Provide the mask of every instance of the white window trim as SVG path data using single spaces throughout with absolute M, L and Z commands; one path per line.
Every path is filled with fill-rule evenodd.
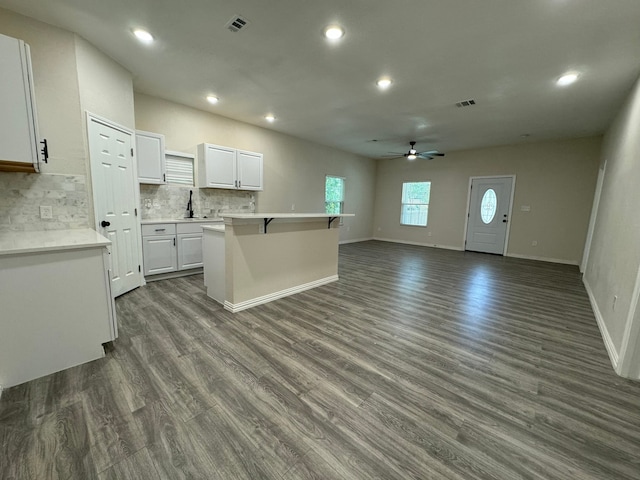
M 405 184 L 410 183 L 429 183 L 431 188 L 432 180 L 408 180 L 406 181 L 402 181 L 401 192 L 401 197 L 400 202 L 401 206 L 400 219 L 400 226 L 406 227 L 427 228 L 429 224 L 429 208 L 431 204 L 431 190 L 429 196 L 429 202 L 425 204 L 404 204 L 402 196 Z M 426 205 L 428 209 L 427 214 L 426 224 L 424 225 L 406 224 L 402 222 L 402 213 L 404 205 Z
M 340 213 L 342 214 L 344 213 L 344 209 L 346 193 L 346 177 L 338 175 L 329 174 L 325 174 L 324 193 L 325 198 L 324 203 L 325 201 L 325 214 L 326 212 L 326 202 L 327 204 L 326 195 L 326 181 L 328 177 L 341 179 L 343 183 L 343 190 L 342 201 L 338 203 L 340 203 Z M 344 217 L 340 217 L 339 224 L 343 226 Z

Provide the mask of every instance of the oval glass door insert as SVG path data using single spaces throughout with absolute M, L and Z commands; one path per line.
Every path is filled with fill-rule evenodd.
M 481 218 L 484 224 L 489 224 L 494 218 L 496 213 L 497 207 L 497 199 L 496 192 L 490 188 L 484 194 L 482 198 L 480 208 Z

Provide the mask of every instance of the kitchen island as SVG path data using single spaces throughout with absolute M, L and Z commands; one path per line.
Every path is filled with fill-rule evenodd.
M 300 214 L 274 213 L 256 213 L 252 214 L 223 214 L 224 226 L 203 226 L 203 248 L 205 285 L 209 296 L 224 305 L 225 310 L 236 312 L 338 280 L 338 247 L 340 218 L 354 216 L 350 214 L 335 215 L 322 213 Z

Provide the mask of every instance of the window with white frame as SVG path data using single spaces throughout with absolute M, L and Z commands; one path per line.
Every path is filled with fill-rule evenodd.
M 167 151 L 165 155 L 165 160 L 166 182 L 169 184 L 174 184 L 190 186 L 194 186 L 194 156 L 189 154 L 178 152 Z
M 344 212 L 345 181 L 345 178 L 335 176 L 327 175 L 325 181 L 325 213 L 332 214 L 340 214 Z
M 431 182 L 403 182 L 402 194 L 401 217 L 400 222 L 402 225 L 417 226 L 427 226 L 428 214 L 430 195 Z

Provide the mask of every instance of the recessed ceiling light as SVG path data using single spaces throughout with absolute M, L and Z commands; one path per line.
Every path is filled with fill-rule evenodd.
M 219 102 L 219 98 L 216 96 L 212 95 L 208 95 L 206 98 L 208 102 L 212 104 L 216 104 Z
M 556 82 L 558 86 L 567 86 L 575 82 L 579 77 L 579 73 L 575 72 L 568 72 L 559 78 Z
M 335 25 L 330 25 L 325 29 L 324 34 L 327 39 L 332 40 L 337 40 L 343 37 L 344 35 L 344 30 L 342 27 Z
M 269 122 L 272 123 L 276 120 L 275 116 L 271 114 L 266 114 L 264 118 Z
M 384 90 L 390 87 L 392 83 L 391 79 L 387 77 L 382 77 L 384 78 L 380 78 L 377 82 L 377 86 L 381 89 Z
M 134 35 L 143 43 L 148 44 L 152 43 L 154 41 L 154 37 L 148 32 L 145 30 L 141 29 L 137 29 L 133 31 Z

